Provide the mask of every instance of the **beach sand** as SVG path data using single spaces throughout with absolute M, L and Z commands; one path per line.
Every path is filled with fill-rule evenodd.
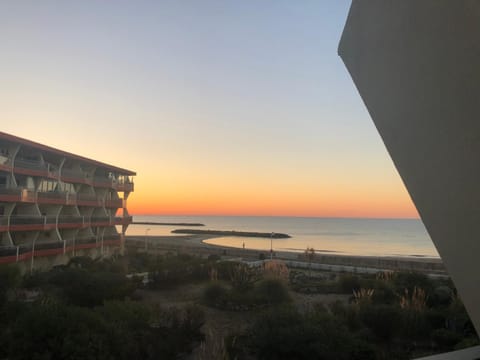
M 126 249 L 145 249 L 145 242 L 149 252 L 154 253 L 181 252 L 203 256 L 214 255 L 218 255 L 224 258 L 238 258 L 243 260 L 252 261 L 270 257 L 270 251 L 238 248 L 208 244 L 203 242 L 216 236 L 209 235 L 188 235 L 184 236 L 126 236 Z M 316 253 L 311 264 L 318 264 L 331 265 L 337 268 L 342 267 L 346 271 L 355 271 L 363 268 L 381 271 L 383 270 L 406 271 L 415 271 L 433 274 L 445 275 L 446 272 L 441 259 L 436 258 L 416 257 L 397 257 L 387 256 L 383 257 L 371 256 L 354 256 L 331 254 Z M 306 262 L 307 260 L 304 253 L 284 251 L 274 251 L 273 258 L 296 262 Z

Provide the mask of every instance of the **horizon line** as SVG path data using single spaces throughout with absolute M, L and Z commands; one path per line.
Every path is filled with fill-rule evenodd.
M 272 217 L 295 218 L 311 218 L 334 219 L 354 219 L 377 220 L 421 220 L 421 217 L 386 217 L 370 216 L 372 217 L 364 216 L 323 216 L 301 215 L 260 215 L 248 214 L 250 215 L 242 214 L 169 214 L 147 213 L 131 213 L 130 216 L 153 216 L 176 217 L 267 217 L 274 218 Z

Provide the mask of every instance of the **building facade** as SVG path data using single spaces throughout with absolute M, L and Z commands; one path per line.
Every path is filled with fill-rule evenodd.
M 106 256 L 123 250 L 125 232 L 132 219 L 127 210 L 127 200 L 134 187 L 133 180 L 134 172 L 106 164 L 56 149 L 14 136 L 0 132 L 0 263 L 19 263 L 33 269 L 36 263 L 47 262 L 48 266 L 63 263 L 71 256 L 83 255 Z

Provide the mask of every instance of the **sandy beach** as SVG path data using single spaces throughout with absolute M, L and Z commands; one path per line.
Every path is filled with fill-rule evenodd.
M 149 252 L 164 253 L 171 251 L 179 251 L 202 256 L 206 256 L 215 254 L 227 258 L 238 258 L 252 261 L 270 257 L 270 250 L 245 249 L 232 247 L 208 244 L 203 241 L 216 237 L 209 235 L 187 235 L 185 236 L 126 236 L 126 245 L 127 249 L 141 249 L 145 250 L 145 246 Z M 436 258 L 418 257 L 399 257 L 387 256 L 383 257 L 371 256 L 357 256 L 316 253 L 312 262 L 313 266 L 317 265 L 320 270 L 320 265 L 330 265 L 345 271 L 356 271 L 362 268 L 370 269 L 374 271 L 390 270 L 397 271 L 417 271 L 432 274 L 446 275 L 446 272 L 441 259 Z M 275 258 L 296 263 L 308 261 L 303 253 L 284 251 L 274 251 L 273 256 Z

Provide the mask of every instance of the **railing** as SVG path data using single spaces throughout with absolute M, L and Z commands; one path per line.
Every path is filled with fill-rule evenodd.
M 114 184 L 114 180 L 110 178 L 98 177 L 94 177 L 93 182 L 93 186 L 100 187 L 105 187 L 112 188 Z
M 49 256 L 74 251 L 77 249 L 84 249 L 101 247 L 103 242 L 106 245 L 116 245 L 116 242 L 120 240 L 120 234 L 115 235 L 109 235 L 102 238 L 97 238 L 93 236 L 84 237 L 72 239 L 46 242 L 36 241 L 34 246 L 32 242 L 31 244 L 22 244 L 15 246 L 0 246 L 0 263 L 12 263 L 29 259 L 35 256 L 36 257 Z
M 17 225 L 34 225 L 41 224 L 43 225 L 49 223 L 54 223 L 56 222 L 56 218 L 51 216 L 39 216 L 31 215 L 33 216 L 25 215 L 15 215 L 10 217 L 10 226 Z
M 93 217 L 74 215 L 63 215 L 59 216 L 45 215 L 13 215 L 9 217 L 5 216 L 0 217 L 0 231 L 26 231 L 24 230 L 39 231 L 48 230 L 56 228 L 82 228 L 92 226 L 102 226 L 125 225 L 130 224 L 133 220 L 131 216 L 127 217 L 91 216 Z
M 9 156 L 1 155 L 0 156 L 0 170 L 9 171 L 11 171 L 12 165 L 12 164 L 11 160 Z
M 66 192 L 48 191 L 50 192 L 37 192 L 37 200 L 39 203 L 60 204 L 65 204 L 67 203 L 67 199 L 68 193 Z
M 132 223 L 133 219 L 133 217 L 132 216 L 129 216 L 125 217 L 116 217 L 115 216 L 114 221 L 116 225 L 128 224 Z
M 21 201 L 21 189 L 13 188 L 7 188 L 4 186 L 0 186 L 0 200 L 5 201 L 12 201 L 14 202 Z
M 60 176 L 63 181 L 68 182 L 80 183 L 91 184 L 91 179 L 88 179 L 85 173 L 76 170 L 65 168 L 63 168 L 61 172 L 61 176 Z
M 114 235 L 109 235 L 103 236 L 103 240 L 106 241 L 113 241 L 120 240 L 121 238 L 120 234 L 116 234 Z
M 132 182 L 117 182 L 114 187 L 117 191 L 121 191 L 130 192 L 134 191 L 134 183 Z
M 77 194 L 77 205 L 84 206 L 100 206 L 104 205 L 102 199 L 97 198 L 96 195 L 92 194 Z
M 36 175 L 42 175 L 47 176 L 48 174 L 48 169 L 46 165 L 38 161 L 28 160 L 19 158 L 14 160 L 14 168 L 16 171 L 21 170 L 25 170 L 29 173 L 32 173 Z M 24 171 L 19 171 L 22 172 Z
M 0 246 L 0 257 L 12 256 L 16 256 L 17 254 L 17 247 L 15 246 Z
M 50 204 L 71 205 L 87 206 L 100 207 L 104 206 L 108 208 L 118 208 L 123 207 L 123 198 L 106 200 L 98 198 L 93 194 L 73 194 L 68 192 L 48 191 L 47 192 L 41 191 L 36 192 L 25 188 L 9 188 L 0 185 L 0 201 L 15 202 L 21 202 Z
M 57 166 L 47 163 L 47 175 L 49 178 L 53 178 L 57 179 L 59 176 L 59 169 Z
M 123 207 L 123 199 L 111 199 L 109 200 L 105 200 L 105 207 L 112 208 L 119 208 Z

